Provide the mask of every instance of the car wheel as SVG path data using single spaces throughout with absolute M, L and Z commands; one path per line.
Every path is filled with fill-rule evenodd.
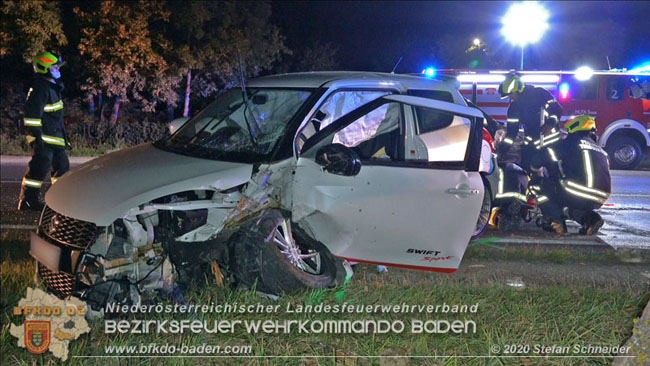
M 232 265 L 235 277 L 242 283 L 265 293 L 277 295 L 310 288 L 321 288 L 336 284 L 336 259 L 324 245 L 310 237 L 303 231 L 294 225 L 277 210 L 265 210 L 260 217 L 251 220 L 246 224 L 231 238 L 232 256 Z
M 485 230 L 489 222 L 492 209 L 492 196 L 491 191 L 488 185 L 484 180 L 483 184 L 485 193 L 483 199 L 480 210 L 474 233 L 472 235 L 471 240 L 478 239 Z
M 642 160 L 643 156 L 642 150 L 640 145 L 637 141 L 630 137 L 625 136 L 616 139 L 610 144 L 608 144 L 607 150 L 609 157 L 610 165 L 615 169 L 634 169 L 639 163 Z

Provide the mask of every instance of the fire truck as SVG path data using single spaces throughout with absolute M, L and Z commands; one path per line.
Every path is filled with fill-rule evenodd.
M 517 72 L 525 83 L 547 89 L 560 103 L 564 109 L 564 121 L 576 115 L 586 114 L 595 117 L 600 144 L 608 153 L 612 168 L 621 169 L 634 169 L 650 151 L 650 70 L 643 69 L 628 71 L 620 70 L 594 71 L 588 68 L 580 68 L 574 71 L 521 71 Z M 495 120 L 505 123 L 510 99 L 501 99 L 497 88 L 511 70 L 436 70 L 442 75 L 455 77 L 460 85 L 460 92 L 468 99 L 480 107 Z

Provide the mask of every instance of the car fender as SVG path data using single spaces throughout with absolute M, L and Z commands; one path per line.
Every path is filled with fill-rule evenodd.
M 601 147 L 605 147 L 609 140 L 612 135 L 617 131 L 626 129 L 638 131 L 643 137 L 645 141 L 645 146 L 650 146 L 650 137 L 648 132 L 644 126 L 640 123 L 634 120 L 628 119 L 620 119 L 608 125 L 603 133 L 599 139 L 599 143 Z

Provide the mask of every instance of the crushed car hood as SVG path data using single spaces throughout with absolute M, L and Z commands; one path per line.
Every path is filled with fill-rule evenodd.
M 64 215 L 81 220 L 92 222 L 100 226 L 106 226 L 134 207 L 160 197 L 178 192 L 201 188 L 211 187 L 218 190 L 224 190 L 248 182 L 252 174 L 252 164 L 226 162 L 196 158 L 164 151 L 156 148 L 150 144 L 144 144 L 105 155 L 90 161 L 65 174 L 48 191 L 45 198 L 46 204 L 55 211 Z

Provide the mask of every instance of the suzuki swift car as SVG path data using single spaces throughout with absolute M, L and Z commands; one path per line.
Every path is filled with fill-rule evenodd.
M 90 161 L 67 173 L 48 191 L 37 231 L 31 235 L 31 254 L 37 261 L 37 280 L 60 297 L 77 296 L 98 310 L 108 303 L 135 304 L 152 291 L 172 291 L 176 284 L 212 276 L 219 282 L 241 283 L 271 294 L 334 285 L 350 272 L 345 260 L 449 273 L 456 271 L 475 228 L 485 193 L 479 169 L 484 114 L 468 106 L 453 84 L 417 76 L 355 72 L 320 72 L 277 75 L 250 80 L 244 88 L 230 90 L 181 126 L 167 139 L 114 152 Z

